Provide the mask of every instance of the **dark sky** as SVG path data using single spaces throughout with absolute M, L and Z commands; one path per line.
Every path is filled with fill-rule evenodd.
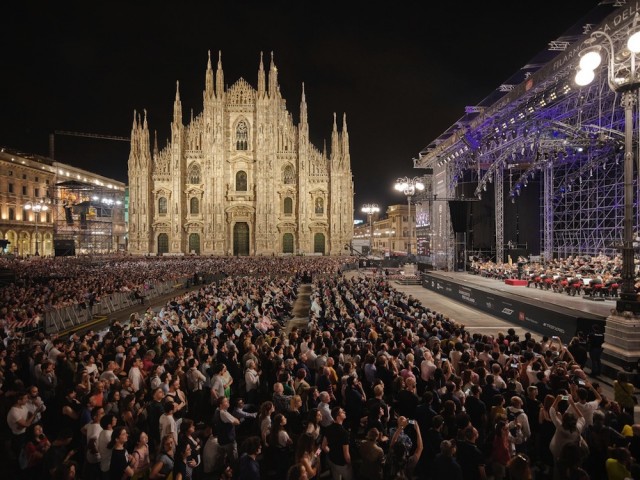
M 311 137 L 318 149 L 331 136 L 332 112 L 347 113 L 356 196 L 354 204 L 357 218 L 363 203 L 376 202 L 382 207 L 407 201 L 391 187 L 399 175 L 416 175 L 412 161 L 419 151 L 461 117 L 466 106 L 477 104 L 596 5 L 596 0 L 561 0 L 554 2 L 459 2 L 445 1 L 337 2 L 85 2 L 70 6 L 16 2 L 4 13 L 0 37 L 2 49 L 0 145 L 47 156 L 49 132 L 64 130 L 128 137 L 134 109 L 147 108 L 151 130 L 158 129 L 161 149 L 169 133 L 176 83 L 179 79 L 185 124 L 192 108 L 196 116 L 201 110 L 208 49 L 216 56 L 221 49 L 226 85 L 231 85 L 241 76 L 256 88 L 259 51 L 274 52 L 283 97 L 297 123 L 302 81 L 305 82 Z M 127 183 L 127 143 L 57 135 L 56 159 Z

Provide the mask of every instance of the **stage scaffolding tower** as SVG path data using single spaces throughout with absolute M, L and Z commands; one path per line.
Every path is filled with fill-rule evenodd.
M 600 74 L 590 86 L 578 88 L 574 81 L 579 54 L 591 31 L 600 29 L 608 31 L 616 44 L 623 41 L 633 17 L 620 17 L 614 6 L 602 4 L 599 18 L 589 23 L 591 29 L 584 29 L 586 23 L 577 25 L 573 33 L 553 45 L 563 45 L 564 50 L 546 51 L 546 62 L 533 60 L 477 106 L 468 107 L 463 117 L 421 151 L 414 165 L 416 169 L 433 168 L 446 169 L 454 190 L 459 183 L 476 182 L 475 196 L 479 196 L 493 180 L 495 190 L 496 258 L 500 262 L 504 246 L 500 236 L 504 233 L 504 203 L 517 201 L 528 182 L 540 182 L 539 214 L 540 228 L 540 252 L 545 260 L 573 255 L 614 255 L 619 252 L 623 237 L 624 201 L 623 163 L 625 119 L 619 96 L 608 87 L 606 75 Z M 508 168 L 514 182 L 499 182 L 500 172 Z M 633 211 L 634 225 L 640 225 L 637 201 Z M 634 129 L 633 148 L 638 149 L 637 129 Z M 636 125 L 640 113 L 637 106 L 633 116 Z M 637 195 L 638 185 L 636 173 L 633 188 Z M 634 230 L 634 239 L 640 233 Z

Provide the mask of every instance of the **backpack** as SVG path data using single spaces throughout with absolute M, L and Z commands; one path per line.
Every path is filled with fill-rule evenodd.
M 511 423 L 516 421 L 519 416 L 525 412 L 521 409 L 515 411 L 515 412 L 510 408 L 506 408 L 507 414 L 507 421 L 508 421 L 510 425 Z M 515 437 L 518 435 L 518 430 L 516 427 L 512 427 L 510 426 L 509 430 L 512 436 Z
M 511 408 L 506 408 L 507 414 L 507 418 L 508 422 L 512 422 L 516 421 L 516 420 L 520 414 L 524 413 L 525 412 L 521 409 L 520 409 L 514 412 Z

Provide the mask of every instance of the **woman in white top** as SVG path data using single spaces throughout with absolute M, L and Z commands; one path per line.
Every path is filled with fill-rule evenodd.
M 554 459 L 556 469 L 561 468 L 562 452 L 565 445 L 570 444 L 580 445 L 581 441 L 581 434 L 585 424 L 585 420 L 580 410 L 576 408 L 573 399 L 571 395 L 558 395 L 549 410 L 551 420 L 556 428 L 556 430 L 549 447 Z M 568 401 L 571 408 L 561 415 L 557 410 L 559 401 Z
M 260 425 L 261 437 L 263 444 L 267 445 L 267 438 L 271 429 L 272 422 L 271 420 L 271 416 L 275 411 L 275 407 L 271 401 L 266 401 L 262 403 L 260 408 L 259 419 Z
M 274 416 L 270 434 L 269 435 L 268 442 L 269 446 L 274 447 L 281 448 L 285 448 L 289 447 L 293 443 L 288 433 L 285 428 L 287 423 L 287 418 L 282 414 L 279 413 Z

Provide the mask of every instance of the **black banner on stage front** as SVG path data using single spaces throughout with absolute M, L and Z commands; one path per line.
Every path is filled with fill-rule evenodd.
M 424 274 L 422 283 L 423 287 L 445 296 L 461 303 L 466 304 L 526 329 L 548 336 L 557 336 L 567 344 L 579 330 L 587 334 L 594 323 L 604 324 L 604 317 L 588 316 L 580 317 L 552 309 L 553 306 L 542 303 L 535 304 L 510 298 L 506 298 L 480 289 L 458 284 L 452 281 Z

